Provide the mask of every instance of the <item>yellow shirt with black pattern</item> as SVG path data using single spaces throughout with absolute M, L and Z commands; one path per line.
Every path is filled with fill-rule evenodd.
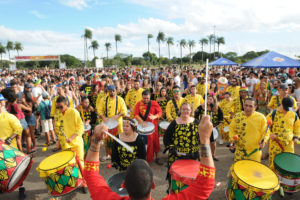
M 204 103 L 204 100 L 202 96 L 203 95 L 197 94 L 194 96 L 193 96 L 190 94 L 185 97 L 185 102 L 189 103 L 192 107 L 193 111 L 195 111 L 200 105 Z
M 197 94 L 199 94 L 203 96 L 205 96 L 205 85 L 207 84 L 203 83 L 205 84 L 198 83 L 196 87 L 197 89 Z M 207 86 L 207 90 L 211 89 L 210 88 L 210 84 L 208 82 Z
M 271 99 L 268 105 L 269 108 L 276 109 L 280 106 L 282 101 L 282 97 L 279 95 L 273 95 L 271 98 Z M 294 97 L 290 96 L 289 96 L 292 100 L 293 98 L 294 104 L 293 106 L 294 110 L 297 110 L 297 102 Z
M 178 117 L 178 115 L 177 115 L 175 107 L 173 103 L 173 100 L 169 100 L 168 104 L 167 102 L 166 110 L 166 114 L 167 120 L 171 122 L 172 121 Z M 179 111 L 181 106 L 185 101 L 185 99 L 181 97 L 180 98 L 179 100 L 176 100 L 176 103 L 177 105 Z
M 226 90 L 226 92 L 230 92 L 233 98 L 238 97 L 239 97 L 239 94 L 240 86 L 235 86 L 234 88 L 231 84 L 231 86 L 228 86 Z
M 234 114 L 238 113 L 243 111 L 242 103 L 244 106 L 244 99 L 241 99 L 239 95 L 238 97 L 233 98 L 233 100 L 231 102 L 231 106 L 233 109 Z

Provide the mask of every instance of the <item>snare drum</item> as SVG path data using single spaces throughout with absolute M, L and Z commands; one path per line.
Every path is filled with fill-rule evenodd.
M 75 153 L 71 151 L 61 151 L 63 152 L 56 153 L 48 157 L 41 162 L 37 169 L 38 172 L 40 172 L 40 175 L 44 180 L 47 186 L 48 190 L 52 196 L 61 196 L 69 193 L 75 190 L 80 187 L 83 182 L 82 172 L 81 171 L 78 163 L 75 157 Z
M 82 136 L 84 145 L 84 156 L 87 154 L 89 147 L 90 144 L 88 143 L 90 143 L 89 140 L 91 132 L 91 125 L 87 124 L 85 124 L 84 127 L 84 132 Z
M 233 164 L 230 169 L 232 177 L 231 176 L 228 183 L 228 187 L 226 191 L 226 195 L 227 199 L 231 200 L 236 199 L 236 200 L 249 199 L 253 199 L 257 200 L 261 199 L 264 200 L 268 200 L 272 198 L 273 193 L 279 189 L 279 181 L 276 175 L 271 169 L 264 165 L 258 162 L 250 160 L 242 160 Z
M 182 190 L 186 188 L 195 181 L 198 174 L 200 163 L 199 161 L 193 160 L 177 160 L 172 164 L 170 169 L 169 172 L 171 176 L 171 183 L 170 187 L 171 193 L 175 193 L 176 194 Z
M 124 120 L 129 119 L 130 119 L 130 111 L 128 111 L 128 113 L 124 116 Z
M 101 122 L 108 127 L 108 132 L 115 136 L 118 134 L 118 121 L 113 119 L 108 119 L 108 121 L 106 122 Z M 106 137 L 104 141 L 105 146 L 106 150 L 106 153 L 110 155 L 112 154 L 112 150 L 113 140 L 111 137 L 107 136 Z
M 159 133 L 161 137 L 162 136 L 166 133 L 165 132 L 170 124 L 170 122 L 166 121 L 161 121 L 161 123 L 160 121 L 158 125 L 159 129 Z
M 281 186 L 282 186 L 284 191 L 290 193 L 294 193 L 299 191 L 300 189 L 300 156 L 292 153 L 285 152 L 279 154 L 275 156 L 274 161 L 274 170 L 277 175 L 278 175 L 280 182 Z
M 125 172 L 121 172 L 121 173 L 114 174 L 113 176 L 109 177 L 109 179 L 107 181 L 108 186 L 109 186 L 112 191 L 117 193 L 118 194 L 122 197 L 128 196 L 128 193 L 126 189 L 121 187 L 123 186 L 122 185 L 125 179 L 125 174 L 126 174 Z
M 15 190 L 18 186 L 20 186 L 25 179 L 29 172 L 33 162 L 31 158 L 31 157 L 12 147 L 4 143 L 0 142 L 0 191 L 5 192 L 11 192 Z
M 147 126 L 143 127 L 140 123 L 137 127 L 137 132 L 140 136 L 141 134 L 141 137 L 144 141 L 146 148 L 147 151 L 147 146 L 148 142 L 147 140 L 147 136 L 152 134 L 154 132 L 155 128 L 154 124 L 150 122 L 147 122 Z

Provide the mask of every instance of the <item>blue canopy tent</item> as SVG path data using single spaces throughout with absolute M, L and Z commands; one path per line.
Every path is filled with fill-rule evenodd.
M 234 62 L 223 57 L 220 58 L 213 62 L 209 63 L 210 66 L 238 66 L 238 64 Z
M 300 68 L 300 61 L 295 60 L 286 56 L 285 56 L 273 51 L 271 51 L 251 60 L 241 65 L 243 67 L 263 68 Z

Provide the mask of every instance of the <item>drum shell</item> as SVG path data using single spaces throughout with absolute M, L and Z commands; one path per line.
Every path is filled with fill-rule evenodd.
M 195 160 L 176 160 L 172 165 L 169 171 L 169 172 L 171 176 L 171 192 L 176 194 L 177 193 L 183 190 L 193 183 L 196 179 L 199 170 L 200 162 Z
M 137 133 L 141 135 L 150 135 L 155 131 L 155 127 L 153 123 L 149 122 L 147 122 L 147 126 L 146 127 L 142 127 L 142 126 L 140 123 L 137 128 Z
M 0 184 L 0 191 L 5 192 L 12 192 L 19 186 L 20 186 L 27 176 L 33 163 L 32 159 L 27 155 L 20 151 L 6 144 L 0 142 L 0 179 L 1 177 Z M 13 176 L 17 174 L 17 170 L 24 170 L 23 174 L 20 174 L 21 177 L 19 181 L 13 186 L 9 188 L 10 181 L 12 180 Z M 20 168 L 19 169 L 19 165 L 26 159 L 30 159 L 29 163 L 25 170 Z M 7 166 L 10 164 L 10 165 L 9 169 Z M 5 158 L 7 159 L 2 159 Z M 8 162 L 10 163 L 5 163 Z
M 73 151 L 74 156 L 69 160 L 66 159 L 66 161 L 64 164 L 60 166 L 56 166 L 49 170 L 41 169 L 40 166 L 37 169 L 38 172 L 40 172 L 40 176 L 43 178 L 46 185 L 50 194 L 55 197 L 62 196 L 74 191 L 79 187 L 81 186 L 83 182 L 83 178 L 82 173 L 80 169 L 80 167 L 76 159 L 75 158 L 75 154 Z M 72 151 L 65 151 L 57 153 L 56 153 L 50 156 L 65 156 L 62 154 L 66 152 L 70 152 Z M 41 163 L 45 160 L 47 159 L 46 157 Z
M 274 161 L 274 170 L 278 177 L 282 186 L 284 191 L 290 193 L 294 193 L 299 191 L 300 189 L 300 169 L 299 167 L 299 172 L 293 172 L 280 166 L 280 162 L 278 158 L 282 156 L 287 156 L 288 159 L 286 160 L 291 160 L 296 157 L 299 158 L 299 155 L 287 152 L 283 152 L 285 153 L 281 153 L 275 156 Z
M 161 123 L 160 121 L 158 125 L 159 131 L 160 136 L 163 136 L 165 133 L 168 127 L 169 126 L 165 127 L 162 126 L 162 124 L 165 123 L 171 124 L 167 121 L 161 121 Z
M 125 197 L 128 196 L 128 193 L 126 189 L 121 187 L 121 186 L 125 179 L 125 175 L 126 173 L 124 172 L 120 172 L 122 173 L 118 173 L 113 175 L 108 178 L 107 183 L 108 185 L 111 189 L 113 191 L 120 195 L 121 197 Z

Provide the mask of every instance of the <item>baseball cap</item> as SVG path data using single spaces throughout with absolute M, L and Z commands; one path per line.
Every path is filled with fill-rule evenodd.
M 284 83 L 280 85 L 280 89 L 288 89 L 289 87 L 287 86 L 289 85 Z
M 47 99 L 49 96 L 48 92 L 44 92 L 46 91 L 42 92 L 42 95 L 43 99 Z
M 116 90 L 116 89 L 115 85 L 108 85 L 107 88 L 107 90 Z
M 29 83 L 25 83 L 24 86 L 24 88 L 32 88 L 32 87 Z

